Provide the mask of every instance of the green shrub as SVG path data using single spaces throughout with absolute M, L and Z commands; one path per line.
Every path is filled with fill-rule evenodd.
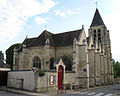
M 45 72 L 44 71 L 40 71 L 39 74 L 40 77 L 45 75 Z

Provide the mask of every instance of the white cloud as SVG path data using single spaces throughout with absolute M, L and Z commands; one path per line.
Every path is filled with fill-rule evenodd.
M 107 27 L 110 31 L 111 42 L 112 46 L 110 47 L 112 47 L 112 51 L 113 59 L 120 61 L 120 54 L 119 49 L 120 51 L 120 44 L 119 43 L 120 39 L 119 41 L 120 35 L 120 30 L 119 32 L 120 28 L 119 30 L 120 26 L 120 12 L 119 14 L 120 5 L 119 7 L 120 2 L 119 0 L 117 4 L 119 5 L 116 5 L 116 10 L 114 10 L 114 12 L 110 15 L 105 17 L 105 23 Z
M 60 17 L 66 18 L 67 16 L 67 14 L 66 13 L 61 11 L 62 10 L 56 10 L 55 13 L 55 15 L 62 16 Z
M 60 10 L 56 10 L 55 13 L 57 15 L 59 15 L 61 11 Z
M 62 13 L 61 11 L 60 16 L 66 18 L 67 16 L 67 14 L 63 12 Z
M 67 14 L 70 15 L 72 15 L 76 13 L 71 10 L 67 10 Z
M 31 17 L 33 16 L 40 15 L 40 14 L 48 12 L 50 8 L 54 7 L 57 4 L 52 0 L 43 0 L 40 2 L 39 2 L 36 0 L 0 0 L 0 11 L 1 9 L 0 14 L 0 40 L 1 50 L 4 45 L 5 47 L 5 42 L 12 42 L 10 41 L 14 39 L 14 38 L 20 34 L 23 29 L 24 25 L 26 25 L 27 20 Z M 41 23 L 43 23 L 46 21 L 42 19 L 41 18 Z M 40 18 L 37 17 L 37 19 L 39 22 L 40 24 Z
M 55 14 L 64 18 L 65 18 L 71 15 L 76 15 L 77 13 L 77 15 L 81 13 L 80 9 L 78 8 L 74 10 L 72 10 L 68 9 L 70 10 L 65 9 L 62 5 L 62 9 L 57 10 L 56 9 Z
M 46 23 L 46 18 L 42 18 L 38 16 L 35 17 L 35 22 L 37 22 L 39 24 Z

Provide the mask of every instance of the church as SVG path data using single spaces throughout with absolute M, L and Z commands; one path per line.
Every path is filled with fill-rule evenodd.
M 50 90 L 61 90 L 63 89 L 63 85 L 80 85 L 84 86 L 84 88 L 113 84 L 114 81 L 113 70 L 112 58 L 111 47 L 110 32 L 109 31 L 105 25 L 97 7 L 91 24 L 89 29 L 88 30 L 88 37 L 86 37 L 85 29 L 83 24 L 80 29 L 67 32 L 63 32 L 55 34 L 46 30 L 43 31 L 38 37 L 32 38 L 26 38 L 23 42 L 21 47 L 17 49 L 15 47 L 14 51 L 13 70 L 8 73 L 8 86 L 10 87 L 17 88 L 34 91 L 39 92 Z

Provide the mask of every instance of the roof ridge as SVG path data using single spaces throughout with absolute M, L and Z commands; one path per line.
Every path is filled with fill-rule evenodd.
M 52 34 L 55 35 L 64 34 L 73 32 L 80 31 L 83 29 L 80 29 L 76 30 L 70 31 L 58 33 L 56 34 Z
M 33 37 L 31 38 L 26 38 L 29 39 L 34 39 L 38 37 Z
M 48 31 L 49 30 L 44 30 L 43 33 L 46 32 L 44 33 L 54 34 Z

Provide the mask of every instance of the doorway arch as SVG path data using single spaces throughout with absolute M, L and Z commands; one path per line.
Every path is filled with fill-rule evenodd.
M 64 74 L 63 67 L 61 65 L 58 67 L 58 90 L 62 90 L 63 80 L 64 79 L 64 75 L 63 72 Z

